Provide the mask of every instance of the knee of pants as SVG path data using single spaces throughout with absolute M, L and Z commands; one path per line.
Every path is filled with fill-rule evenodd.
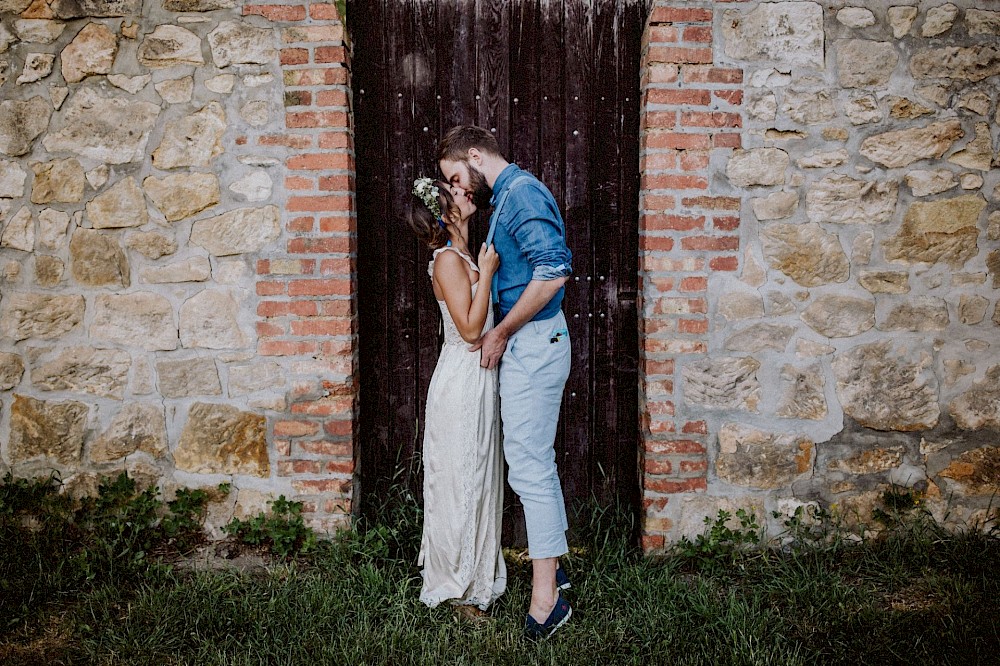
M 559 479 L 554 463 L 550 469 L 525 470 L 510 466 L 508 473 L 508 481 L 511 487 L 521 498 L 530 500 L 537 499 L 541 500 L 561 494 Z

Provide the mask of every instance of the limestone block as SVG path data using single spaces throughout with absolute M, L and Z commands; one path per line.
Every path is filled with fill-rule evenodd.
M 159 106 L 148 102 L 116 97 L 106 98 L 99 95 L 91 88 L 82 88 L 71 99 L 63 117 L 64 129 L 48 134 L 42 141 L 47 151 L 56 153 L 65 151 L 110 164 L 122 164 L 142 159 L 146 155 L 145 147 L 160 111 Z
M 147 395 L 151 394 L 156 390 L 153 369 L 148 359 L 145 355 L 138 355 L 134 361 L 133 368 L 131 388 L 131 392 L 136 395 Z
M 757 148 L 748 150 L 737 149 L 733 153 L 726 166 L 726 175 L 732 185 L 739 187 L 778 185 L 785 183 L 785 174 L 790 162 L 788 154 L 783 150 L 775 148 Z
M 908 263 L 947 263 L 954 269 L 960 268 L 978 253 L 978 218 L 987 205 L 980 195 L 965 195 L 958 197 L 928 202 L 914 202 L 907 212 L 898 235 L 884 242 L 884 252 L 887 260 Z
M 907 6 L 895 6 L 889 8 L 887 14 L 888 20 L 893 33 L 894 38 L 899 39 L 906 35 L 909 31 L 918 13 L 917 7 Z
M 132 76 L 128 76 L 120 74 L 112 74 L 107 76 L 107 81 L 114 86 L 126 91 L 134 95 L 147 86 L 153 77 L 149 74 Z
M 118 48 L 117 37 L 102 23 L 92 22 L 83 27 L 68 46 L 62 52 L 60 56 L 63 77 L 67 83 L 75 83 L 93 75 L 101 75 L 110 73 Z
M 796 160 L 796 165 L 800 168 L 830 168 L 843 165 L 849 160 L 849 152 L 845 149 L 841 148 L 836 150 L 828 151 L 813 151 Z
M 987 269 L 992 278 L 992 286 L 996 288 L 1000 287 L 1000 250 L 992 250 L 987 256 L 986 261 Z
M 47 129 L 52 110 L 50 103 L 40 96 L 35 96 L 25 100 L 7 100 L 0 102 L 0 153 L 15 157 L 29 153 L 35 139 Z
M 34 220 L 29 207 L 25 206 L 20 209 L 6 221 L 0 241 L 0 247 L 7 247 L 27 252 L 33 252 L 35 241 L 35 229 Z
M 106 165 L 101 165 L 85 173 L 87 181 L 94 190 L 98 190 L 104 186 L 108 181 L 110 177 L 110 168 Z
M 95 463 L 111 462 L 141 451 L 155 458 L 163 458 L 167 451 L 166 427 L 163 407 L 156 404 L 130 403 L 122 406 L 107 429 L 92 444 L 89 451 L 89 459 Z
M 829 92 L 825 91 L 811 92 L 788 90 L 783 95 L 782 111 L 791 121 L 807 124 L 824 124 L 836 116 L 836 108 Z
M 50 6 L 57 18 L 64 19 L 87 17 L 117 17 L 139 14 L 141 0 L 53 0 Z
M 947 304 L 944 300 L 936 297 L 923 295 L 915 297 L 910 301 L 898 305 L 891 310 L 885 320 L 879 324 L 878 329 L 888 331 L 908 331 L 919 332 L 945 330 L 950 322 Z
M 824 392 L 825 388 L 825 380 L 820 364 L 814 364 L 804 368 L 799 368 L 786 364 L 781 370 L 782 388 L 782 397 L 776 411 L 776 415 L 783 418 L 822 420 L 826 418 L 828 409 Z
M 66 238 L 66 231 L 69 227 L 69 214 L 61 211 L 45 208 L 38 215 L 38 243 L 47 250 L 59 250 L 64 246 Z
M 18 198 L 23 196 L 25 183 L 28 174 L 20 167 L 18 163 L 11 161 L 0 160 L 0 198 Z
M 992 43 L 966 47 L 956 47 L 952 46 L 919 50 L 910 58 L 910 70 L 915 78 L 947 78 L 977 82 L 1000 73 L 1000 45 Z
M 202 53 L 202 43 L 200 38 L 192 32 L 179 26 L 164 24 L 156 27 L 152 33 L 146 35 L 139 47 L 137 56 L 141 64 L 151 68 L 165 68 L 180 65 L 201 65 L 205 63 Z
M 905 448 L 901 446 L 890 446 L 861 451 L 847 458 L 838 460 L 831 460 L 828 466 L 831 470 L 844 472 L 857 475 L 873 474 L 885 472 L 897 467 L 903 463 Z
M 15 394 L 10 417 L 10 461 L 15 464 L 38 458 L 44 458 L 63 465 L 75 465 L 80 462 L 86 433 L 86 421 L 89 410 L 86 404 L 71 401 L 63 402 L 42 401 L 26 396 Z
M 181 360 L 162 360 L 157 362 L 156 367 L 159 383 L 160 394 L 168 398 L 178 398 L 202 395 L 221 395 L 222 391 L 217 368 L 214 360 L 210 358 L 194 358 Z
M 796 356 L 800 358 L 813 358 L 834 353 L 837 350 L 832 346 L 805 339 L 797 339 L 796 344 Z
M 874 235 L 872 231 L 867 230 L 858 234 L 855 238 L 852 244 L 852 264 L 858 266 L 867 265 L 870 261 L 874 245 Z
M 235 84 L 235 76 L 231 74 L 222 74 L 206 80 L 204 85 L 211 91 L 220 94 L 228 94 L 232 92 Z
M 0 352 L 0 390 L 5 391 L 9 390 L 17 386 L 20 382 L 24 372 L 24 364 L 22 358 L 16 354 L 4 352 Z
M 243 105 L 240 109 L 240 115 L 246 123 L 253 127 L 262 127 L 270 121 L 270 111 L 268 101 L 253 101 Z
M 163 0 L 163 6 L 165 10 L 173 12 L 206 12 L 221 9 L 230 9 L 236 6 L 235 0 Z
M 904 272 L 890 271 L 863 271 L 860 272 L 858 281 L 860 285 L 870 292 L 875 293 L 901 294 L 910 292 L 909 279 L 909 274 Z
M 751 199 L 751 205 L 757 219 L 763 221 L 787 218 L 793 215 L 798 206 L 799 194 L 794 191 L 777 191 L 765 197 Z
M 131 357 L 126 351 L 111 349 L 97 349 L 89 347 L 68 347 L 53 354 L 48 361 L 34 364 L 31 374 L 32 384 L 38 389 L 48 391 L 66 391 L 91 394 L 119 400 L 123 399 L 129 370 L 131 365 Z
M 993 211 L 989 216 L 988 220 L 987 237 L 991 240 L 1000 240 L 1000 211 Z
M 768 291 L 767 313 L 771 316 L 776 317 L 795 313 L 797 309 L 794 301 L 787 295 L 781 292 L 775 291 Z
M 848 259 L 842 248 L 838 237 L 825 231 L 816 223 L 795 224 L 791 223 L 772 223 L 761 230 L 760 234 L 764 256 L 771 267 L 787 275 L 802 286 L 811 287 L 848 280 L 850 271 Z
M 176 349 L 178 340 L 177 326 L 174 322 L 173 310 L 169 301 L 163 296 L 149 292 L 135 292 L 127 294 L 99 294 L 95 300 L 95 314 L 88 334 L 95 340 L 109 342 L 138 347 L 151 351 Z
M 983 186 L 985 181 L 981 175 L 972 173 L 964 173 L 959 178 L 959 183 L 961 188 L 965 190 L 978 190 Z
M 985 318 L 989 303 L 989 299 L 977 294 L 962 294 L 958 306 L 958 314 L 960 322 L 967 325 L 975 325 L 981 323 Z
M 925 371 L 931 359 L 925 358 L 917 364 L 893 354 L 892 342 L 886 341 L 871 344 L 861 345 L 835 356 L 832 365 L 836 379 L 836 391 L 845 414 L 865 427 L 885 431 L 913 431 L 933 428 L 937 423 L 940 413 L 937 396 L 937 385 L 933 374 Z
M 181 470 L 194 473 L 244 474 L 262 477 L 269 477 L 270 469 L 267 446 L 265 417 L 241 411 L 230 405 L 195 403 L 190 410 L 174 456 L 176 467 Z
M 202 282 L 209 279 L 211 275 L 211 267 L 208 257 L 193 257 L 160 267 L 153 267 L 144 269 L 141 274 L 141 281 L 148 283 Z
M 52 339 L 58 338 L 71 331 L 83 321 L 85 306 L 84 297 L 79 295 L 56 296 L 36 293 L 14 293 L 2 297 L 2 315 L 0 315 L 0 329 L 4 335 L 18 341 L 31 338 Z
M 758 262 L 750 246 L 745 249 L 742 269 L 740 278 L 743 283 L 753 287 L 761 287 L 766 281 L 766 268 Z
M 836 59 L 839 82 L 842 87 L 853 88 L 876 86 L 883 86 L 889 81 L 898 61 L 898 55 L 892 43 L 858 39 L 837 40 L 836 47 Z
M 66 26 L 64 22 L 45 19 L 20 19 L 14 21 L 14 29 L 17 36 L 22 42 L 30 43 L 49 44 L 54 42 L 60 37 Z
M 904 180 L 915 196 L 927 196 L 940 193 L 955 187 L 957 183 L 954 172 L 947 169 L 936 169 L 934 170 L 915 170 L 906 174 Z
M 823 8 L 815 2 L 771 2 L 758 4 L 752 11 L 726 10 L 723 15 L 722 26 L 726 54 L 729 58 L 754 61 L 763 60 L 773 60 L 788 66 L 801 66 L 822 68 L 824 64 Z
M 37 204 L 44 204 L 52 202 L 75 203 L 81 201 L 85 185 L 85 174 L 80 162 L 74 158 L 31 164 L 35 175 L 32 188 L 31 201 Z
M 835 174 L 827 177 L 809 187 L 806 196 L 806 211 L 809 221 L 844 224 L 876 224 L 890 221 L 894 213 L 898 196 L 898 184 L 894 181 L 872 181 L 858 180 L 846 175 Z
M 239 305 L 230 293 L 208 289 L 200 292 L 183 303 L 180 309 L 180 335 L 183 346 L 189 348 L 229 349 L 246 347 L 250 341 L 248 337 L 241 329 L 238 321 Z
M 914 92 L 921 97 L 935 104 L 940 107 L 948 107 L 952 95 L 949 87 L 942 84 L 929 84 L 931 85 L 918 86 L 914 87 Z
M 271 198 L 273 186 L 273 181 L 266 171 L 258 170 L 247 175 L 229 186 L 229 190 L 239 195 L 248 201 L 255 202 L 265 201 Z
M 940 35 L 949 30 L 952 26 L 959 13 L 958 7 L 951 3 L 948 3 L 943 5 L 932 7 L 927 11 L 926 17 L 921 29 L 921 35 L 925 37 L 932 37 Z
M 719 296 L 717 313 L 731 321 L 745 319 L 761 317 L 764 315 L 763 299 L 757 291 L 745 291 L 728 290 Z
M 191 101 L 193 95 L 194 85 L 193 77 L 189 76 L 178 79 L 168 80 L 154 84 L 154 88 L 164 101 L 171 104 L 183 104 Z
M 55 110 L 59 110 L 69 95 L 69 88 L 65 86 L 50 85 L 49 90 L 49 95 L 52 106 Z
M 66 267 L 60 258 L 48 255 L 35 255 L 35 277 L 36 283 L 40 286 L 48 288 L 52 288 L 58 285 L 62 279 Z
M 178 246 L 175 240 L 156 232 L 141 232 L 129 236 L 126 240 L 126 245 L 129 249 L 139 253 L 149 259 L 155 260 L 163 256 L 174 254 L 177 250 Z
M 31 0 L 0 0 L 0 13 L 7 13 L 20 14 L 26 10 L 31 3 Z
M 874 14 L 868 9 L 861 7 L 855 7 L 849 6 L 841 9 L 837 12 L 836 17 L 839 22 L 848 27 L 855 28 L 863 28 L 875 25 L 876 21 Z
M 71 269 L 74 278 L 82 284 L 90 286 L 100 286 L 111 285 L 127 287 L 131 284 L 130 270 L 127 258 L 114 237 L 96 230 L 79 228 L 73 233 L 70 243 Z
M 863 95 L 849 99 L 845 105 L 845 113 L 853 125 L 860 125 L 878 122 L 882 120 L 883 113 L 879 106 L 877 99 L 872 95 Z M 843 139 L 847 139 L 846 135 Z
M 976 9 L 968 9 L 965 13 L 965 22 L 970 36 L 1000 36 L 1000 11 L 992 11 Z
M 699 405 L 709 409 L 731 409 L 756 411 L 760 398 L 760 386 L 755 373 L 760 367 L 760 363 L 751 357 L 718 357 L 694 362 L 683 367 L 682 372 L 684 383 L 684 401 L 690 405 Z
M 774 489 L 788 486 L 797 479 L 811 474 L 815 456 L 815 444 L 804 436 L 765 432 L 739 424 L 727 423 L 719 431 L 719 452 L 716 462 L 716 471 L 720 479 L 732 484 L 761 489 Z
M 19 85 L 36 82 L 50 75 L 52 71 L 55 59 L 55 54 L 39 53 L 31 53 L 26 57 L 24 67 L 21 74 L 15 82 Z
M 149 218 L 143 193 L 132 176 L 128 176 L 114 185 L 105 192 L 97 196 L 86 205 L 87 215 L 94 229 L 134 227 L 142 226 L 149 222 Z
M 1000 493 L 1000 447 L 994 446 L 988 446 L 964 452 L 944 470 L 939 474 L 957 483 L 963 494 L 976 495 L 994 496 Z
M 755 96 L 750 99 L 746 106 L 747 113 L 749 117 L 755 120 L 767 122 L 776 119 L 777 109 L 776 97 L 772 91 L 764 94 Z
M 224 21 L 208 35 L 213 59 L 217 67 L 223 68 L 233 64 L 271 64 L 278 56 L 275 46 L 276 35 L 274 30 L 255 27 L 243 22 L 231 21 Z
M 774 350 L 779 352 L 783 351 L 795 330 L 795 327 L 773 324 L 762 323 L 752 325 L 737 332 L 730 336 L 725 344 L 725 350 L 754 353 L 768 349 Z
M 985 122 L 977 122 L 975 126 L 975 138 L 958 151 L 949 157 L 948 161 L 970 169 L 976 169 L 982 171 L 989 171 L 993 157 L 991 133 L 989 124 Z
M 802 312 L 801 319 L 811 328 L 822 335 L 831 338 L 840 338 L 856 336 L 872 328 L 875 322 L 875 303 L 873 299 L 842 295 L 828 294 L 819 297 Z
M 992 101 L 989 94 L 982 90 L 973 90 L 962 93 L 956 105 L 960 108 L 964 108 L 969 110 L 976 114 L 984 116 L 988 115 Z
M 887 100 L 891 104 L 890 116 L 894 118 L 908 120 L 915 119 L 927 115 L 935 114 L 933 110 L 912 100 L 901 97 L 890 96 Z
M 890 168 L 904 167 L 916 161 L 926 159 L 939 158 L 953 146 L 956 141 L 965 135 L 958 120 L 950 120 L 933 123 L 927 126 L 886 132 L 866 138 L 861 144 L 860 153 L 874 162 Z
M 178 173 L 159 178 L 151 176 L 144 179 L 143 187 L 155 206 L 170 221 L 177 221 L 193 215 L 220 202 L 220 191 L 217 176 L 209 173 Z
M 192 228 L 190 242 L 206 249 L 215 256 L 223 256 L 257 252 L 278 238 L 281 230 L 278 209 L 274 205 L 261 208 L 241 208 L 214 217 L 196 221 Z
M 229 396 L 234 397 L 246 395 L 259 391 L 272 389 L 286 385 L 282 369 L 278 364 L 271 362 L 259 362 L 255 363 L 229 366 L 228 375 Z
M 187 166 L 206 167 L 223 152 L 221 140 L 226 128 L 226 115 L 220 104 L 213 101 L 197 112 L 183 118 L 168 122 L 161 143 L 153 153 L 153 165 L 161 170 Z

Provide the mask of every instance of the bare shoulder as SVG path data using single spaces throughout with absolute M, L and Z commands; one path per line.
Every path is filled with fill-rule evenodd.
M 444 281 L 454 279 L 461 275 L 466 275 L 466 262 L 456 251 L 442 251 L 437 254 L 434 263 L 434 278 Z

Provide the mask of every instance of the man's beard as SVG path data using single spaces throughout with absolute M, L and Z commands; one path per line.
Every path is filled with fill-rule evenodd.
M 493 192 L 488 185 L 483 173 L 467 162 L 472 198 L 478 210 L 484 211 L 489 208 Z

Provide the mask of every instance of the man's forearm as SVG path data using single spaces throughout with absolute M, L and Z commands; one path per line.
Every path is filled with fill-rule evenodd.
M 511 336 L 548 304 L 555 295 L 564 284 L 567 278 L 562 277 L 551 280 L 533 280 L 529 282 L 519 299 L 497 327 L 507 337 Z

